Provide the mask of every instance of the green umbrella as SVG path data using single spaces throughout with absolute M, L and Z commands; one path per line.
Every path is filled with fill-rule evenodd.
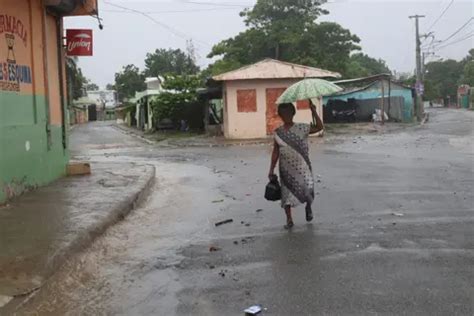
M 285 92 L 279 97 L 276 103 L 278 104 L 287 103 L 292 103 L 300 100 L 304 100 L 316 98 L 321 96 L 328 95 L 344 90 L 335 84 L 325 80 L 321 79 L 305 79 L 299 82 L 298 82 L 287 88 Z

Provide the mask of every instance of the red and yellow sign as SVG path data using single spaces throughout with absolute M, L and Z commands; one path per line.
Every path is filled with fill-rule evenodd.
M 25 20 L 20 17 L 0 12 L 0 91 L 9 91 L 20 92 L 23 85 L 32 85 L 32 71 L 30 65 L 30 59 L 29 36 L 28 30 L 29 26 Z
M 68 56 L 93 56 L 93 35 L 92 30 L 84 29 L 69 29 L 66 31 L 67 47 L 66 51 Z

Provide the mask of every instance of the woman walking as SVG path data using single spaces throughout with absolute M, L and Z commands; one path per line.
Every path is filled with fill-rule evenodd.
M 274 170 L 278 161 L 282 192 L 281 204 L 285 211 L 287 218 L 287 222 L 285 228 L 289 229 L 294 225 L 291 212 L 294 207 L 304 203 L 306 204 L 306 219 L 309 223 L 313 219 L 313 215 L 311 206 L 314 199 L 314 181 L 311 164 L 309 157 L 308 135 L 322 131 L 324 127 L 313 103 L 311 101 L 311 113 L 317 124 L 294 123 L 293 118 L 296 113 L 296 109 L 292 103 L 284 103 L 279 105 L 278 109 L 278 113 L 284 124 L 275 130 L 274 138 L 275 138 L 269 174 L 269 178 L 274 177 Z

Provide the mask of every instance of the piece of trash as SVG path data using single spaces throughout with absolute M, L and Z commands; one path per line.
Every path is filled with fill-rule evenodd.
M 211 202 L 213 203 L 220 203 L 224 202 L 224 199 L 220 199 L 222 200 L 215 200 Z
M 224 271 L 222 269 L 219 273 L 219 274 L 221 277 L 225 277 L 226 275 Z
M 209 249 L 210 252 L 215 252 L 221 250 L 219 247 L 211 246 Z
M 396 225 L 395 221 L 394 223 L 393 221 L 392 225 Z
M 250 223 L 246 223 L 245 226 L 248 227 L 252 225 Z
M 321 180 L 319 179 L 318 178 L 317 183 L 321 183 Z
M 403 217 L 405 215 L 402 213 L 394 212 L 392 213 L 391 214 L 391 215 L 399 217 Z
M 262 212 L 264 210 L 262 209 L 257 209 L 256 212 Z
M 262 312 L 262 306 L 260 305 L 253 305 L 255 306 L 250 306 L 250 307 L 244 310 L 244 311 L 246 314 L 247 315 L 256 315 Z
M 240 243 L 237 241 L 232 242 L 236 245 L 238 245 Z
M 228 220 L 224 220 L 216 223 L 215 224 L 216 227 L 224 224 L 231 223 L 233 222 L 233 219 L 226 219 Z
M 241 221 L 241 224 L 244 224 L 244 221 Z

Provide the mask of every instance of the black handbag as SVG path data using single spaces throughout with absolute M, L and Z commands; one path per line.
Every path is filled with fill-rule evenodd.
M 280 184 L 276 175 L 273 175 L 269 182 L 266 186 L 265 191 L 265 199 L 271 201 L 277 201 L 281 199 L 281 188 Z

